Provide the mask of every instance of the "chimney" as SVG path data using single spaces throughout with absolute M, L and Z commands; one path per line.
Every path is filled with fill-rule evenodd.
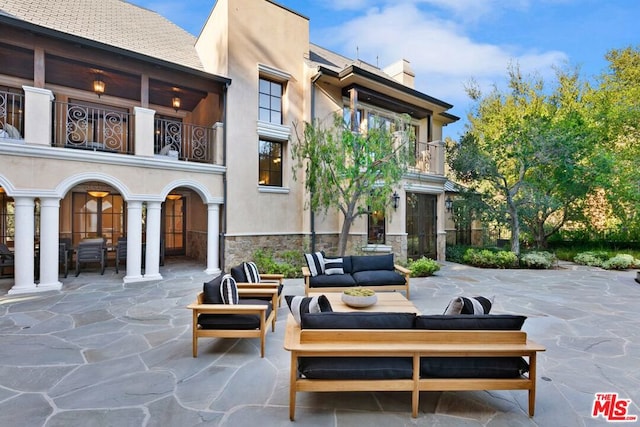
M 404 85 L 413 89 L 414 88 L 415 74 L 410 65 L 409 61 L 402 59 L 384 68 L 383 71 L 397 81 Z

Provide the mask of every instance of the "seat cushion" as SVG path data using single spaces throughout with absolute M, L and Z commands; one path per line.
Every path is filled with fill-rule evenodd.
M 527 316 L 505 314 L 501 315 L 489 315 L 476 315 L 472 316 L 466 315 L 421 315 L 416 317 L 415 327 L 418 329 L 439 330 L 520 330 Z
M 371 312 L 330 312 L 328 313 L 310 313 L 301 315 L 301 325 L 302 329 L 412 329 L 416 315 L 412 313 Z
M 260 328 L 260 316 L 256 314 L 200 314 L 198 317 L 198 323 L 203 329 L 226 330 L 251 330 Z M 240 299 L 238 304 L 259 305 L 267 305 L 266 318 L 270 316 L 272 309 L 271 304 L 262 300 L 252 299 Z
M 364 379 L 408 379 L 412 378 L 412 358 L 372 357 L 304 357 L 298 359 L 298 370 L 300 374 L 309 379 L 351 379 L 355 380 Z
M 421 359 L 420 365 L 421 373 L 420 371 L 421 378 L 429 377 L 440 378 L 517 378 L 529 371 L 529 366 L 523 358 L 519 357 L 426 357 Z
M 314 277 L 309 277 L 309 284 L 311 288 L 318 287 L 343 287 L 356 286 L 356 283 L 351 274 L 333 275 L 326 275 L 322 274 Z
M 354 280 L 358 286 L 371 286 L 394 285 L 404 285 L 406 282 L 405 277 L 394 271 L 384 270 L 372 270 L 368 271 L 361 271 L 351 274 Z

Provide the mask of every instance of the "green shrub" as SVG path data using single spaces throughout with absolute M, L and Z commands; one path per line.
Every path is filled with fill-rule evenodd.
M 469 248 L 465 253 L 463 257 L 463 262 L 473 266 L 485 268 L 510 268 L 517 265 L 517 258 L 516 254 L 510 251 L 492 251 L 488 249 L 477 249 Z
M 285 251 L 279 254 L 277 258 L 274 255 L 272 251 L 265 249 L 256 249 L 253 254 L 253 260 L 258 268 L 259 271 L 266 274 L 282 274 L 287 278 L 295 278 L 301 276 L 301 268 L 304 262 L 302 254 L 296 251 Z
M 459 263 L 463 263 L 463 258 L 466 251 L 470 247 L 462 245 L 446 245 L 446 260 L 452 262 Z
M 573 261 L 577 264 L 583 265 L 590 266 L 602 267 L 603 264 L 609 257 L 608 253 L 604 251 L 588 251 L 579 253 L 574 257 Z
M 424 257 L 413 261 L 409 261 L 408 267 L 411 272 L 411 277 L 425 277 L 433 275 L 434 272 L 440 270 L 440 265 L 434 260 Z
M 535 251 L 524 254 L 521 258 L 520 261 L 521 266 L 525 268 L 536 269 L 547 269 L 552 268 L 556 260 L 556 256 L 554 254 L 544 251 Z
M 609 270 L 625 270 L 630 268 L 638 264 L 639 260 L 634 259 L 633 255 L 623 254 L 619 254 L 601 263 L 603 268 Z

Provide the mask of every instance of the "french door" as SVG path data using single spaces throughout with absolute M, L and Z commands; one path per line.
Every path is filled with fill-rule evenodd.
M 407 193 L 406 221 L 408 238 L 407 253 L 408 258 L 415 259 L 420 258 L 423 256 L 434 259 L 437 257 L 437 196 L 428 194 L 412 193 Z

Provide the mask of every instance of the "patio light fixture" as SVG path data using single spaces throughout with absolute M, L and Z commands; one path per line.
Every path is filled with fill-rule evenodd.
M 445 201 L 446 212 L 451 213 L 453 208 L 453 201 L 449 195 Z
M 393 195 L 392 196 L 392 205 L 394 210 L 398 210 L 397 209 L 399 205 L 399 201 L 400 197 L 397 192 L 394 191 Z
M 96 198 L 103 198 L 110 194 L 109 193 L 108 191 L 88 191 L 88 194 Z
M 96 76 L 93 82 L 93 90 L 98 96 L 99 97 L 103 94 L 104 94 L 106 87 L 106 85 L 104 81 L 100 75 L 96 75 Z
M 172 193 L 165 196 L 170 200 L 178 200 L 182 198 L 182 195 L 178 194 L 174 194 Z

